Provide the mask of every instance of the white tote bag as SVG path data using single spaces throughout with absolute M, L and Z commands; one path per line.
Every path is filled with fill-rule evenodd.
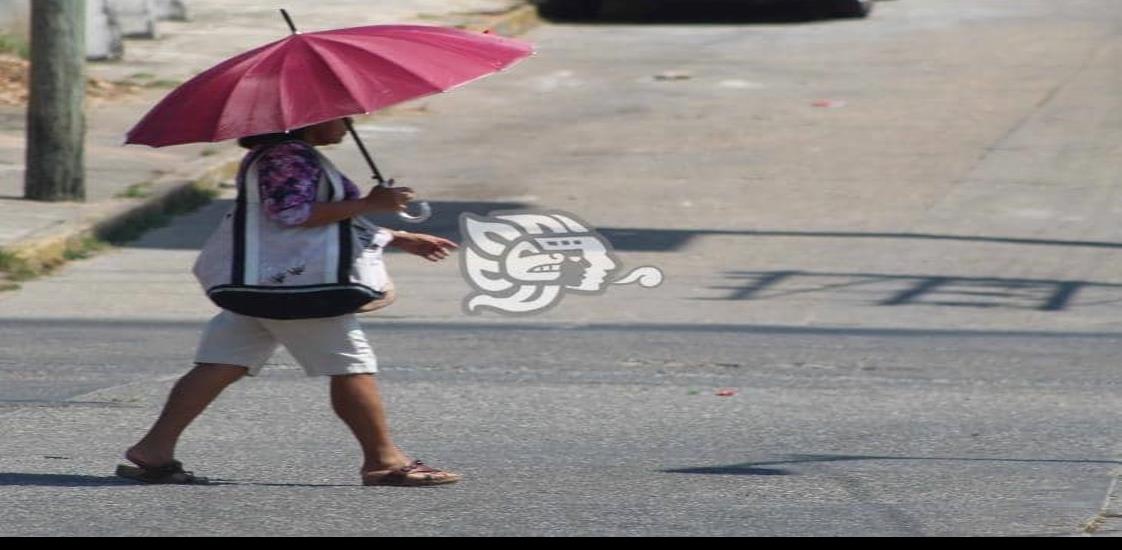
M 257 164 L 265 148 L 245 163 L 239 176 L 237 205 L 207 242 L 192 270 L 209 297 L 219 307 L 247 316 L 283 320 L 333 317 L 357 312 L 369 303 L 383 298 L 390 284 L 383 258 L 383 249 L 393 238 L 391 233 L 358 218 L 314 228 L 285 226 L 270 220 L 263 207 L 258 183 Z M 324 174 L 317 188 L 317 200 L 322 202 L 346 200 L 341 174 L 331 161 L 317 152 Z

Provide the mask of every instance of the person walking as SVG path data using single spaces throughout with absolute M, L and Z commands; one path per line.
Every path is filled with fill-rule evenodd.
M 119 465 L 118 476 L 150 484 L 200 484 L 208 481 L 185 470 L 182 463 L 175 459 L 177 446 L 184 431 L 229 386 L 247 376 L 256 376 L 278 347 L 284 345 L 310 376 L 330 377 L 330 400 L 336 414 L 351 430 L 364 453 L 360 474 L 364 485 L 415 486 L 447 485 L 462 480 L 459 474 L 442 471 L 408 457 L 393 443 L 376 377 L 378 362 L 355 314 L 321 319 L 278 320 L 249 317 L 224 310 L 210 321 L 199 344 L 194 368 L 175 385 L 160 416 L 145 436 L 126 451 L 125 458 L 135 466 Z M 337 119 L 285 133 L 260 135 L 239 139 L 239 143 L 249 150 L 237 176 L 244 185 L 248 170 L 255 170 L 263 208 L 269 221 L 284 227 L 316 228 L 371 213 L 402 212 L 414 197 L 412 189 L 377 187 L 363 197 L 356 185 L 344 177 L 345 201 L 317 202 L 317 187 L 326 176 L 315 147 L 340 143 L 348 132 L 347 119 Z M 391 230 L 392 240 L 388 245 L 436 263 L 447 258 L 458 245 L 441 237 Z

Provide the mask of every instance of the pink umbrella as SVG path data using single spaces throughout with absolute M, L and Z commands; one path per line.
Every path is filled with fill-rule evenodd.
M 163 99 L 128 133 L 126 143 L 158 147 L 199 142 L 214 142 L 255 135 L 282 132 L 353 115 L 366 114 L 409 100 L 443 92 L 510 67 L 533 53 L 531 44 L 489 34 L 442 27 L 414 25 L 379 25 L 300 34 L 282 9 L 293 32 L 291 36 L 231 58 L 186 82 Z M 379 184 L 386 185 L 375 164 L 359 140 L 358 142 Z

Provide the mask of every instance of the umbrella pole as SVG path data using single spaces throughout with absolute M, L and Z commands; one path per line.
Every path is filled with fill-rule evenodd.
M 389 188 L 394 186 L 394 180 L 385 180 L 378 169 L 372 156 L 358 134 L 350 117 L 345 117 L 344 121 L 348 131 L 353 138 L 363 156 L 367 162 L 379 187 Z M 408 223 L 417 224 L 422 223 L 431 219 L 433 212 L 431 205 L 427 202 L 422 201 L 414 203 L 416 207 L 416 214 L 414 214 L 404 211 L 398 213 L 398 217 L 402 220 Z
M 392 187 L 394 182 L 385 180 L 378 169 L 372 156 L 361 139 L 354 127 L 353 122 L 350 117 L 345 117 L 344 121 L 348 131 L 353 138 L 372 171 L 373 179 L 377 182 L 379 187 Z M 426 202 L 420 202 L 416 204 L 419 209 L 419 213 L 415 215 L 404 212 L 399 212 L 399 218 L 409 223 L 422 223 L 432 217 L 432 207 Z M 284 8 L 280 12 L 294 35 L 299 33 L 292 18 Z
M 350 134 L 353 138 L 372 171 L 373 177 L 380 186 L 385 186 L 386 182 L 376 165 L 372 156 L 354 128 L 353 121 L 348 117 L 344 119 L 348 130 Z M 299 33 L 292 18 L 286 9 L 280 9 L 281 14 L 294 35 Z
M 293 20 L 285 9 L 281 9 L 280 11 L 285 20 L 290 28 L 293 34 L 298 34 L 299 32 L 296 27 Z
M 372 156 L 361 139 L 356 130 L 351 119 L 347 116 L 344 120 L 348 130 L 368 164 L 372 172 L 374 178 L 380 186 L 384 186 L 386 182 L 376 165 Z

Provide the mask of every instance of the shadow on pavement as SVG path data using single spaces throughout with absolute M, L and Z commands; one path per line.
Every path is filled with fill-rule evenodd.
M 459 242 L 460 238 L 459 224 L 461 216 L 466 213 L 478 215 L 486 215 L 497 211 L 530 209 L 533 205 L 517 202 L 449 202 L 430 201 L 434 214 L 432 218 L 423 224 L 406 224 L 394 215 L 367 216 L 368 220 L 380 226 L 414 232 L 432 234 Z
M 71 475 L 45 474 L 0 473 L 0 487 L 24 486 L 29 487 L 89 487 L 112 486 L 141 486 L 136 483 L 115 477 L 106 477 Z
M 877 273 L 842 273 L 781 270 L 777 271 L 737 271 L 724 273 L 724 277 L 741 284 L 711 287 L 716 290 L 728 290 L 728 295 L 721 297 L 693 298 L 702 301 L 738 301 L 774 299 L 807 294 L 846 294 L 859 300 L 871 300 L 875 305 L 884 306 L 914 305 L 992 309 L 1017 309 L 1056 312 L 1068 310 L 1081 292 L 1095 292 L 1095 298 L 1079 301 L 1079 307 L 1122 304 L 1122 284 L 1072 280 L 891 274 Z
M 1122 243 L 1105 241 L 1045 239 L 975 235 L 889 232 L 807 231 L 789 231 L 758 229 L 671 229 L 608 227 L 596 227 L 597 231 L 609 239 L 615 249 L 619 251 L 652 252 L 671 252 L 683 250 L 701 237 L 820 238 L 872 240 L 909 240 L 1081 248 L 1108 250 L 1122 250 Z M 388 227 L 432 234 L 451 239 L 459 239 L 459 217 L 465 213 L 485 215 L 495 211 L 533 209 L 534 205 L 518 202 L 481 202 L 433 201 L 434 218 L 422 224 L 412 225 L 403 222 L 393 215 L 368 216 L 371 222 Z M 233 200 L 220 200 L 188 216 L 191 226 L 198 230 L 183 231 L 184 224 L 180 224 L 174 232 L 164 228 L 151 231 L 139 240 L 123 244 L 127 248 L 142 248 L 198 250 L 233 205 Z
M 720 323 L 573 323 L 569 322 L 553 323 L 449 321 L 403 321 L 395 319 L 362 319 L 361 324 L 365 327 L 385 333 L 420 331 L 462 332 L 478 335 L 499 335 L 505 339 L 520 331 L 530 333 L 551 333 L 554 338 L 591 333 L 651 333 L 736 335 L 829 336 L 884 338 L 940 338 L 953 339 L 978 338 L 983 339 L 1008 338 L 1053 339 L 1072 345 L 1088 345 L 1101 340 L 1122 344 L 1122 332 L 1086 331 L 951 329 L 872 327 L 797 326 Z M 206 322 L 158 319 L 117 320 L 113 319 L 44 319 L 0 318 L 0 335 L 12 334 L 20 330 L 70 330 L 84 335 L 97 330 L 106 339 L 120 337 L 122 342 L 133 343 L 134 334 L 155 333 L 161 338 L 183 335 L 186 342 L 194 342 Z
M 937 462 L 998 463 L 1077 465 L 1094 465 L 1115 466 L 1122 465 L 1122 461 L 1112 460 L 1068 459 L 1031 459 L 997 458 L 939 457 L 876 456 L 848 455 L 790 455 L 789 459 L 763 462 L 754 462 L 731 465 L 685 468 L 666 470 L 661 473 L 719 475 L 762 476 L 785 476 L 798 474 L 785 469 L 769 468 L 773 466 L 787 466 L 803 464 L 849 462 L 908 461 Z
M 314 484 L 282 483 L 268 483 L 244 482 L 229 480 L 211 480 L 213 484 L 238 487 L 263 487 L 286 488 L 363 488 L 363 486 L 358 484 L 345 485 L 331 484 Z
M 791 471 L 779 469 L 758 468 L 751 464 L 739 464 L 726 466 L 704 467 L 687 468 L 670 470 L 663 470 L 662 473 L 693 474 L 722 475 L 753 476 L 784 476 L 793 475 Z
M 189 216 L 189 224 L 181 223 L 172 231 L 167 227 L 151 231 L 139 240 L 119 245 L 126 248 L 178 250 L 200 250 L 213 231 L 222 222 L 223 216 L 233 208 L 234 200 L 220 200 Z M 530 208 L 528 204 L 513 202 L 448 202 L 430 201 L 434 214 L 433 218 L 422 224 L 411 225 L 403 222 L 394 215 L 369 216 L 369 220 L 376 224 L 391 228 L 423 233 L 428 233 L 455 240 L 459 240 L 459 219 L 462 214 L 469 213 L 485 215 L 493 211 Z
M 48 474 L 0 473 L 0 487 L 109 487 L 113 486 L 132 487 L 144 487 L 148 485 L 112 476 L 105 477 L 74 475 Z M 210 479 L 207 483 L 195 485 L 191 487 L 238 487 L 242 486 L 259 487 L 313 488 L 347 488 L 360 487 L 360 485 L 302 484 L 240 482 L 235 480 Z
M 600 232 L 610 240 L 617 250 L 660 252 L 678 251 L 687 247 L 697 238 L 708 236 L 810 238 L 858 239 L 867 240 L 914 240 L 1040 246 L 1078 247 L 1109 250 L 1122 248 L 1122 243 L 1105 241 L 1066 240 L 984 236 L 954 235 L 919 233 L 817 231 L 735 230 L 707 229 L 660 229 L 638 228 L 597 228 Z

